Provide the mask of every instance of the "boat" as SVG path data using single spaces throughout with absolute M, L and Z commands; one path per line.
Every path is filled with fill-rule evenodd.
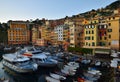
M 100 66 L 101 64 L 101 62 L 99 61 L 95 61 L 95 66 Z
M 52 59 L 49 59 L 45 54 L 41 53 L 42 54 L 36 54 L 32 55 L 31 59 L 33 59 L 31 60 L 39 65 L 37 66 L 48 67 L 53 67 L 57 65 L 57 64 L 56 60 Z
M 71 75 L 71 76 L 75 75 L 75 74 L 77 70 L 67 65 L 66 64 L 62 70 L 61 68 L 61 72 L 66 74 L 67 75 Z
M 79 67 L 79 63 L 74 62 L 71 62 L 67 63 L 68 66 L 74 69 L 80 68 Z
M 67 78 L 63 76 L 58 74 L 52 73 L 50 73 L 50 76 L 55 79 L 60 80 L 65 80 Z
M 19 55 L 15 53 L 11 54 L 4 54 L 3 57 L 2 63 L 4 67 L 5 68 L 9 68 L 9 69 L 14 71 L 18 73 L 28 73 L 33 72 L 37 70 L 37 64 L 30 61 L 30 58 L 20 55 Z
M 85 74 L 84 72 L 85 79 L 93 82 L 93 81 L 97 81 L 100 77 L 102 74 L 100 71 L 93 68 L 89 68 L 87 72 Z
M 34 54 L 42 53 L 42 51 L 41 50 L 34 47 L 26 47 L 23 49 L 26 53 L 27 52 Z
M 45 78 L 47 82 L 60 82 L 60 80 L 55 79 L 49 76 L 46 76 Z
M 6 46 L 5 48 L 4 46 L 4 51 L 8 51 L 12 50 L 12 47 L 10 47 Z
M 87 59 L 83 59 L 81 62 L 81 63 L 86 64 L 90 64 L 91 60 Z

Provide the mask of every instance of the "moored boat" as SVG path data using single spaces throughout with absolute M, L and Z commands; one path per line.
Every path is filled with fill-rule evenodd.
M 63 76 L 58 74 L 52 73 L 50 73 L 50 75 L 51 77 L 56 79 L 59 80 L 65 80 L 67 78 Z
M 42 54 L 36 54 L 31 57 L 33 62 L 37 63 L 39 65 L 37 66 L 48 67 L 53 67 L 57 65 L 57 62 L 52 59 L 52 60 L 48 58 L 47 57 L 45 54 L 41 53 Z
M 55 79 L 49 76 L 46 76 L 45 78 L 47 82 L 60 82 L 60 80 Z
M 37 64 L 32 62 L 31 62 L 29 58 L 21 55 L 13 54 L 4 54 L 3 57 L 3 61 L 2 62 L 4 67 L 7 68 L 8 68 L 18 73 L 26 73 L 33 72 L 37 70 Z

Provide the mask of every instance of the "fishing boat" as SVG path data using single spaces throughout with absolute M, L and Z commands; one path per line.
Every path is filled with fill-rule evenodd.
M 19 55 L 15 53 L 13 54 L 5 54 L 3 55 L 3 59 L 2 63 L 4 67 L 14 71 L 18 73 L 26 73 L 33 72 L 37 70 L 37 64 L 30 61 L 30 58 L 20 55 Z

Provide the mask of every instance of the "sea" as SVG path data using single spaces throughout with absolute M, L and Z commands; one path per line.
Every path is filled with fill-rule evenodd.
M 10 79 L 9 80 L 9 82 L 46 82 L 45 77 L 47 74 L 48 76 L 50 72 L 54 71 L 54 68 L 50 68 L 40 67 L 36 72 L 27 74 L 19 74 L 15 72 L 8 69 L 4 69 L 3 65 L 2 64 L 2 56 L 4 53 L 5 52 L 0 52 L 0 78 Z

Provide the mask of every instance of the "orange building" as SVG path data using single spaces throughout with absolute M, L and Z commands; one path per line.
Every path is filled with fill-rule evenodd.
M 28 28 L 29 27 L 29 23 L 25 21 L 8 21 L 8 24 L 10 28 L 8 30 L 8 44 L 11 45 L 18 44 L 16 45 L 23 44 L 28 44 L 30 41 L 30 32 Z

